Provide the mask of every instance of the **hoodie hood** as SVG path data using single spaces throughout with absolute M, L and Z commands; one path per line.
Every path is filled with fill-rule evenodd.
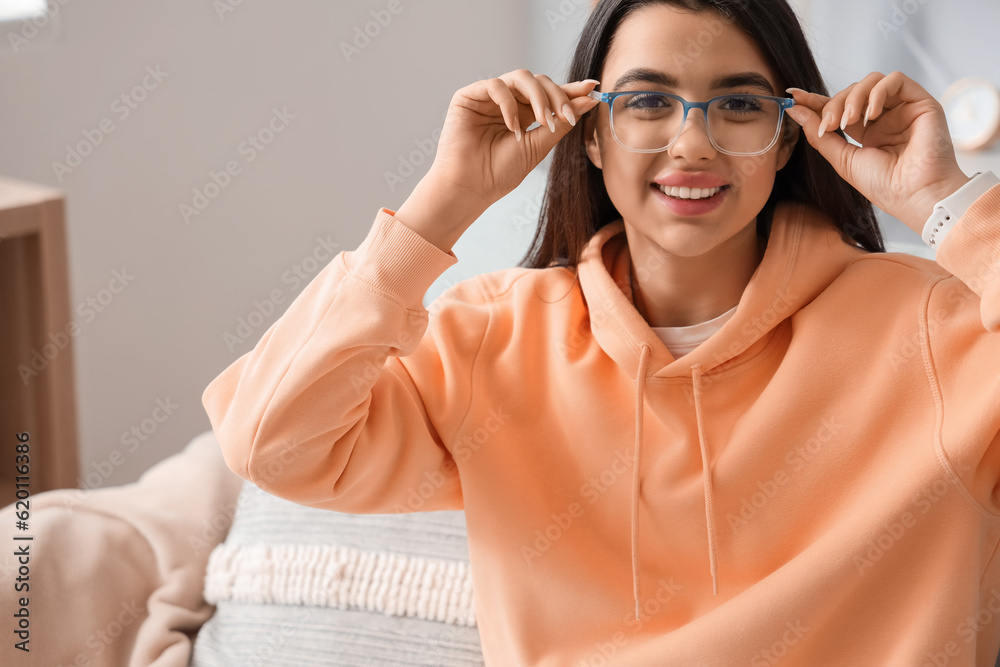
M 711 456 L 711 443 L 706 442 L 701 397 L 704 390 L 703 376 L 736 365 L 767 345 L 779 324 L 810 303 L 839 276 L 850 263 L 868 252 L 850 243 L 827 214 L 810 205 L 787 201 L 776 204 L 772 217 L 771 230 L 763 258 L 750 279 L 732 317 L 714 335 L 680 359 L 675 359 L 634 305 L 630 279 L 631 261 L 623 220 L 614 221 L 599 229 L 584 248 L 578 268 L 581 287 L 588 308 L 591 331 L 598 344 L 635 383 L 635 418 L 631 518 L 632 575 L 637 620 L 640 612 L 638 513 L 642 479 L 642 443 L 645 383 L 652 377 L 690 377 L 702 464 L 708 547 L 707 559 L 713 582 L 713 595 L 718 592 Z

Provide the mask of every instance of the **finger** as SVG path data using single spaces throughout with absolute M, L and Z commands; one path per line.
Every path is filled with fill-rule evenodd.
M 498 77 L 505 82 L 519 101 L 529 105 L 534 118 L 540 125 L 554 127 L 554 123 L 550 126 L 551 116 L 551 111 L 548 107 L 549 101 L 544 87 L 529 70 L 521 68 Z
M 846 98 L 843 112 L 840 118 L 840 127 L 843 131 L 848 125 L 853 125 L 859 122 L 863 122 L 863 126 L 867 126 L 867 122 L 863 120 L 863 116 L 866 112 L 871 92 L 876 85 L 886 77 L 878 71 L 870 73 L 859 82 L 855 84 Z
M 586 95 L 598 85 L 600 84 L 600 81 L 593 79 L 587 79 L 579 81 L 571 82 L 560 85 L 566 92 L 572 96 L 577 96 Z
M 822 118 L 825 110 L 828 110 L 828 105 L 833 98 L 819 93 L 816 93 L 793 87 L 785 91 L 791 93 L 797 107 L 805 108 Z M 797 121 L 797 116 L 793 113 L 789 114 L 793 119 Z
M 798 88 L 791 87 L 786 89 L 786 92 L 790 93 L 795 101 L 796 107 L 800 107 L 808 109 L 818 115 L 822 115 L 824 108 L 831 98 L 825 95 L 808 91 Z M 792 119 L 797 122 L 796 114 L 789 114 Z
M 868 121 L 870 122 L 881 115 L 884 110 L 888 110 L 907 102 L 917 102 L 931 97 L 929 93 L 920 85 L 899 71 L 893 71 L 874 86 L 869 96 L 868 106 L 869 110 Z
M 482 82 L 490 99 L 499 107 L 506 126 L 515 134 L 517 140 L 521 141 L 521 132 L 519 104 L 506 83 L 499 78 L 493 78 Z
M 822 117 L 824 112 L 828 110 L 828 105 L 833 98 L 822 94 L 808 91 L 798 88 L 791 87 L 786 89 L 786 92 L 791 93 L 797 107 L 803 107 Z M 793 120 L 797 120 L 796 116 L 792 113 Z
M 821 137 L 819 131 L 824 121 L 820 114 L 805 105 L 795 105 L 784 112 L 800 125 L 808 143 L 812 146 L 831 164 L 841 177 L 850 182 L 847 172 L 847 166 L 858 147 L 847 142 L 845 138 L 834 132 L 825 133 Z
M 808 107 L 819 114 L 823 107 L 830 98 L 825 95 L 808 91 L 798 88 L 790 87 L 785 90 L 791 94 L 797 105 Z
M 556 123 L 567 123 L 571 126 L 575 126 L 576 122 L 576 117 L 570 105 L 570 99 L 563 89 L 546 75 L 539 74 L 534 76 L 542 86 L 548 98 L 547 110 L 555 113 L 555 122 L 549 123 L 550 130 L 555 133 Z M 545 119 L 548 121 L 553 117 L 549 116 Z
M 561 85 L 560 88 L 566 93 L 569 100 L 569 106 L 572 113 L 577 121 L 593 108 L 599 104 L 599 100 L 591 98 L 589 94 L 600 82 L 593 79 L 589 79 L 583 81 L 573 82 Z
M 546 122 L 540 125 L 548 125 L 551 131 L 555 132 L 558 125 L 567 123 L 571 126 L 575 126 L 580 116 L 599 102 L 586 95 L 598 85 L 599 81 L 591 79 L 559 85 L 552 81 L 547 75 L 538 74 L 534 77 L 542 86 L 548 101 L 545 106 L 546 116 Z M 554 119 L 553 123 L 548 123 L 548 119 Z M 583 101 L 575 101 L 581 98 Z
M 817 132 L 817 136 L 821 138 L 826 131 L 836 128 L 839 124 L 844 112 L 844 105 L 847 97 L 858 83 L 856 82 L 851 84 L 831 97 L 824 106 L 820 114 L 821 120 Z
M 552 116 L 557 120 L 554 132 L 542 131 L 534 132 L 530 131 L 525 134 L 524 141 L 534 149 L 538 155 L 545 155 L 560 141 L 567 135 L 574 126 L 556 116 Z M 565 89 L 581 93 L 573 96 L 567 95 L 566 105 L 570 107 L 570 113 L 577 119 L 582 119 L 599 101 L 587 95 L 599 82 L 592 80 L 584 82 L 577 82 L 560 87 L 565 95 Z
M 588 79 L 564 84 L 559 87 L 567 94 L 571 101 L 576 98 L 594 99 L 589 97 L 589 93 L 595 89 L 601 83 L 594 79 Z

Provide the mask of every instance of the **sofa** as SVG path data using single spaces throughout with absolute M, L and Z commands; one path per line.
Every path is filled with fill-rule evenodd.
M 265 493 L 227 469 L 213 431 L 199 434 L 180 452 L 151 467 L 136 483 L 92 490 L 60 489 L 31 496 L 27 531 L 17 531 L 14 504 L 0 510 L 0 529 L 6 546 L 0 559 L 2 609 L 25 634 L 12 640 L 7 621 L 0 658 L 2 666 L 182 666 L 329 665 L 355 666 L 418 665 L 457 667 L 483 665 L 476 623 L 463 512 L 435 512 L 386 515 L 351 515 L 301 506 Z M 8 584 L 20 578 L 27 591 Z M 11 544 L 28 552 L 19 558 Z M 26 651 L 14 647 L 27 638 Z
M 463 512 L 434 512 L 381 515 L 352 515 L 300 506 L 265 493 L 228 470 L 212 430 L 196 436 L 182 451 L 154 465 L 134 484 L 90 490 L 64 489 L 37 494 L 30 499 L 29 531 L 17 531 L 14 504 L 0 509 L 0 528 L 5 546 L 0 557 L 0 599 L 6 620 L 0 662 L 5 667 L 142 667 L 255 667 L 269 665 L 342 667 L 393 666 L 462 667 L 483 665 L 476 622 Z M 9 634 L 24 622 L 29 652 L 13 648 L 22 639 Z M 15 553 L 27 544 L 26 572 Z M 16 591 L 11 582 L 29 585 L 28 591 Z

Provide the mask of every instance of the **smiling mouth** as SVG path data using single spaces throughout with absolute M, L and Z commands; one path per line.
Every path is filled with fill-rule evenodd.
M 730 188 L 728 184 L 720 187 L 708 188 L 697 188 L 683 187 L 663 186 L 652 182 L 651 185 L 673 199 L 694 201 L 704 199 L 709 199 L 715 196 L 720 192 Z

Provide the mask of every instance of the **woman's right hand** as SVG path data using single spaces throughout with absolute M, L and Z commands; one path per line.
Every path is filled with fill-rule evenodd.
M 589 80 L 558 85 L 546 76 L 519 69 L 496 78 L 481 80 L 460 89 L 453 95 L 431 167 L 396 213 L 398 218 L 424 237 L 447 251 L 483 211 L 518 186 L 584 114 L 599 103 L 586 95 L 600 82 Z M 551 117 L 553 132 L 547 122 L 546 107 L 556 113 Z M 569 105 L 573 118 L 570 122 L 564 105 Z M 524 132 L 536 120 L 540 127 Z
M 470 197 L 480 197 L 484 210 L 518 186 L 558 142 L 597 101 L 586 95 L 599 83 L 591 80 L 558 85 L 544 74 L 534 75 L 526 69 L 518 69 L 495 78 L 478 81 L 458 90 L 452 98 L 429 174 Z M 541 126 L 530 132 L 523 131 L 536 120 Z

